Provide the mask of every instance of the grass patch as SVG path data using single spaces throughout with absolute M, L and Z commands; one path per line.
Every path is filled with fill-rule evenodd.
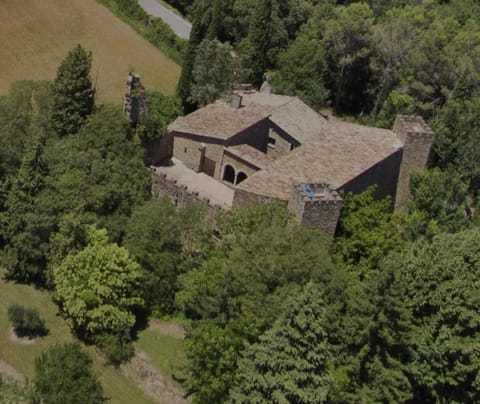
M 170 58 L 144 39 L 128 25 L 95 0 L 3 0 L 0 9 L 0 36 L 6 39 L 0 49 L 0 95 L 7 94 L 12 83 L 18 80 L 51 80 L 55 77 L 58 66 L 72 48 L 79 43 L 93 53 L 92 78 L 96 84 L 98 102 L 122 103 L 127 74 L 131 70 L 141 75 L 142 81 L 148 90 L 156 90 L 166 94 L 174 94 L 181 68 Z
M 152 320 L 151 326 L 139 334 L 138 339 L 135 343 L 136 349 L 145 351 L 148 355 L 152 363 L 157 369 L 161 371 L 163 375 L 171 380 L 180 388 L 178 381 L 185 378 L 186 374 L 186 367 L 188 363 L 185 351 L 183 336 L 163 330 L 163 327 L 155 326 L 161 323 L 156 320 Z
M 136 2 L 134 7 L 131 5 L 129 9 L 122 8 L 119 0 L 96 0 L 106 7 L 119 18 L 128 24 L 144 38 L 171 58 L 177 63 L 181 65 L 183 61 L 183 54 L 186 48 L 188 42 L 176 35 L 169 25 L 159 18 L 151 16 Z
M 28 378 L 32 378 L 34 374 L 34 360 L 36 356 L 53 345 L 71 341 L 74 339 L 67 324 L 58 314 L 57 307 L 53 304 L 50 293 L 38 290 L 30 286 L 6 282 L 3 278 L 5 271 L 0 269 L 0 359 L 12 366 L 19 372 Z M 126 377 L 117 369 L 103 365 L 103 359 L 98 356 L 93 346 L 86 349 L 90 352 L 94 361 L 94 371 L 98 375 L 106 396 L 114 403 L 123 403 L 127 404 L 136 403 L 145 404 L 151 402 L 137 386 L 134 382 Z M 47 336 L 35 339 L 33 343 L 13 342 L 10 337 L 11 326 L 7 316 L 7 309 L 10 304 L 26 304 L 30 307 L 36 308 L 44 319 L 49 332 Z

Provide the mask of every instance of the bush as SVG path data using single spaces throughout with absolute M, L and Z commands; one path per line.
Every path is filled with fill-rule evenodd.
M 32 337 L 45 335 L 47 331 L 45 327 L 45 322 L 40 317 L 38 310 L 17 305 L 9 305 L 8 312 L 8 317 L 12 324 L 17 335 L 21 337 L 26 336 Z
M 96 342 L 99 347 L 110 365 L 118 366 L 122 363 L 129 360 L 134 355 L 134 348 L 128 331 L 124 331 L 116 335 L 110 334 L 102 334 L 96 338 Z
M 88 354 L 84 351 L 78 343 L 68 343 L 55 346 L 37 357 L 35 361 L 35 375 L 34 382 L 43 403 L 82 404 L 86 403 L 93 404 L 102 403 L 104 400 L 102 387 L 91 370 L 92 364 L 92 360 Z

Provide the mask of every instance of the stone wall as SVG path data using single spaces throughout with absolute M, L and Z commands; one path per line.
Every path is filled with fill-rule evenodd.
M 249 127 L 240 132 L 226 141 L 226 146 L 232 146 L 244 144 L 247 144 L 259 150 L 264 153 L 268 152 L 267 151 L 268 136 L 269 126 L 269 122 L 267 118 L 264 119 Z
M 127 77 L 126 89 L 125 90 L 123 113 L 134 123 L 132 124 L 137 124 L 140 116 L 148 114 L 149 111 L 148 102 L 145 89 L 140 80 L 140 76 L 132 73 L 129 73 Z
M 400 170 L 397 189 L 397 194 L 395 202 L 395 209 L 402 209 L 410 194 L 410 177 L 413 172 L 424 169 L 428 161 L 432 144 L 434 140 L 435 134 L 420 116 L 407 116 L 399 115 L 396 119 L 393 130 L 403 143 L 403 155 Z
M 382 199 L 388 196 L 391 196 L 392 208 L 396 198 L 396 194 L 399 172 L 402 159 L 402 148 L 399 146 L 396 152 L 378 163 L 337 190 L 357 194 L 364 191 L 370 186 L 377 185 L 376 191 L 374 195 L 376 199 Z
M 171 132 L 174 137 L 173 152 L 173 156 L 183 162 L 189 168 L 197 172 L 202 171 L 202 159 L 205 157 L 216 162 L 216 164 L 213 177 L 217 179 L 221 178 L 223 150 L 223 141 L 209 138 L 203 138 L 192 135 Z
M 177 209 L 182 209 L 188 204 L 193 203 L 197 205 L 205 211 L 206 217 L 210 220 L 214 220 L 222 209 L 221 207 L 213 204 L 207 199 L 200 197 L 198 193 L 192 191 L 186 186 L 178 184 L 176 180 L 167 177 L 166 174 L 156 174 L 154 170 L 152 170 L 152 193 L 154 197 L 168 197 Z
M 274 145 L 269 142 L 267 153 L 270 156 L 274 158 L 279 158 L 286 155 L 291 152 L 292 148 L 298 146 L 299 143 L 277 126 L 271 122 L 271 124 L 268 135 L 268 139 L 269 138 L 274 140 Z
M 329 235 L 334 236 L 343 201 L 336 191 L 331 190 L 327 184 L 292 184 L 292 189 L 288 205 L 288 209 L 294 214 L 299 222 L 306 227 L 323 230 Z M 305 188 L 308 189 L 309 192 L 305 192 Z
M 172 133 L 168 133 L 160 139 L 146 143 L 144 141 L 143 145 L 146 151 L 144 159 L 146 165 L 159 165 L 168 160 L 172 157 L 173 153 L 173 143 L 174 141 Z
M 232 203 L 233 208 L 237 208 L 248 207 L 255 203 L 270 204 L 278 204 L 282 205 L 286 207 L 289 201 L 285 201 L 256 194 L 237 188 L 236 187 L 234 195 L 233 204 Z

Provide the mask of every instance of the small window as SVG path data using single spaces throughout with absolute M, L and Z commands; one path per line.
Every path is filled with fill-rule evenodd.
M 268 140 L 268 147 L 272 149 L 275 149 L 276 139 L 271 137 L 269 137 Z
M 187 147 L 184 147 L 184 153 L 187 153 Z
M 291 151 L 297 148 L 297 145 L 293 144 L 290 144 L 290 151 Z

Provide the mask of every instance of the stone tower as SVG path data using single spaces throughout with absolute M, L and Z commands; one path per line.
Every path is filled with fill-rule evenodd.
M 129 118 L 133 123 L 133 124 L 137 124 L 140 116 L 148 114 L 148 103 L 146 94 L 145 89 L 141 83 L 140 76 L 129 72 L 127 79 L 124 102 L 124 107 L 123 109 L 125 116 Z
M 410 177 L 413 172 L 424 169 L 426 166 L 435 134 L 420 116 L 406 116 L 400 115 L 396 118 L 393 130 L 402 142 L 403 146 L 402 160 L 399 174 L 395 204 L 395 210 L 401 209 L 404 205 L 410 193 Z
M 318 228 L 323 230 L 331 236 L 335 234 L 336 227 L 343 201 L 337 192 L 330 189 L 328 185 L 323 183 L 317 184 L 294 183 L 292 189 L 288 205 L 288 209 L 295 215 L 300 223 L 305 226 L 311 228 Z

